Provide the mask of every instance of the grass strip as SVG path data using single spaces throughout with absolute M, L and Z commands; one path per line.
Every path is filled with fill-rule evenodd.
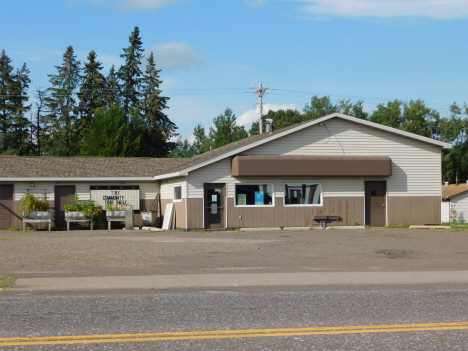
M 14 279 L 14 277 L 1 277 L 0 275 L 0 287 L 5 287 L 9 285 Z

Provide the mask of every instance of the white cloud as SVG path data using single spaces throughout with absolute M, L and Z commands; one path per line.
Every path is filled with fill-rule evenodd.
M 363 16 L 384 18 L 388 17 L 417 16 L 446 19 L 449 18 L 463 18 L 468 17 L 468 2 L 465 0 L 292 0 L 309 4 L 302 7 L 305 12 L 315 16 L 359 17 Z
M 161 44 L 157 44 L 145 51 L 145 56 L 149 54 L 152 50 L 158 67 L 167 70 L 184 69 L 188 71 L 203 65 L 206 64 L 206 60 L 198 55 L 194 48 L 187 43 L 182 41 L 183 42 L 172 42 Z
M 265 0 L 244 0 L 245 5 L 249 7 L 258 7 L 266 4 L 267 1 Z
M 244 126 L 246 130 L 250 129 L 252 123 L 259 120 L 259 115 L 255 109 L 249 110 L 245 112 L 239 117 L 236 120 L 236 124 L 240 126 Z M 296 110 L 302 113 L 302 109 L 298 105 L 294 104 L 277 104 L 267 103 L 263 105 L 263 115 L 267 114 L 271 109 L 271 111 L 286 110 L 290 109 L 292 110 Z
M 154 11 L 162 7 L 169 5 L 174 5 L 180 2 L 179 0 L 122 0 L 117 4 L 121 11 L 126 12 L 137 12 Z
M 186 0 L 84 0 L 92 4 L 109 8 L 118 9 L 123 12 L 139 12 L 154 11 L 159 9 L 165 6 L 175 5 L 183 1 L 188 1 Z M 80 0 L 68 0 L 68 4 L 69 8 L 75 2 Z

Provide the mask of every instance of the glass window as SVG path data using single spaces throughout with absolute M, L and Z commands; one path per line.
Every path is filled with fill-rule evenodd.
M 182 186 L 180 185 L 176 185 L 178 186 L 174 186 L 174 194 L 173 199 L 174 201 L 178 201 L 179 199 L 179 202 L 182 198 L 181 191 Z
M 236 206 L 273 206 L 273 184 L 235 184 L 235 190 Z
M 285 184 L 285 195 L 284 193 L 285 201 L 285 205 L 322 205 L 322 188 L 321 184 Z

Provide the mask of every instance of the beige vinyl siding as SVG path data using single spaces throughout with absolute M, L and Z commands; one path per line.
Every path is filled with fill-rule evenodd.
M 389 156 L 392 160 L 392 176 L 387 178 L 387 190 L 389 196 L 441 196 L 441 148 L 427 143 L 340 119 L 335 118 L 324 122 L 324 126 L 315 125 L 268 143 L 246 151 L 242 155 L 304 155 Z
M 47 200 L 54 201 L 54 189 L 55 185 L 75 185 L 76 192 L 79 196 L 80 200 L 90 200 L 90 185 L 140 185 L 140 199 L 154 199 L 159 191 L 159 184 L 157 181 L 151 182 L 80 182 L 42 182 L 36 181 L 34 188 L 30 187 L 31 182 L 14 182 L 14 197 L 15 201 L 19 201 L 29 189 L 29 192 L 39 196 L 40 196 L 46 192 Z
M 174 186 L 179 185 L 183 186 L 182 187 L 182 198 L 186 198 L 186 177 L 176 177 L 178 178 L 174 178 L 165 180 L 161 180 L 161 186 L 160 184 L 161 192 L 161 199 L 165 199 L 172 200 L 173 198 L 173 191 Z
M 364 196 L 364 181 L 361 179 L 334 179 L 312 178 L 299 177 L 295 178 L 261 177 L 250 177 L 234 178 L 230 176 L 231 170 L 231 163 L 230 159 L 225 159 L 190 173 L 188 177 L 189 198 L 203 198 L 204 183 L 227 183 L 227 198 L 235 197 L 235 183 L 268 184 L 274 184 L 274 197 L 284 197 L 284 185 L 294 183 L 322 183 L 323 197 L 360 197 Z

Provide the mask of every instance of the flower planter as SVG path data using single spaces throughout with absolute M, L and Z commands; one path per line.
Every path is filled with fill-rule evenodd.
M 23 217 L 23 218 L 28 219 L 51 219 L 51 212 L 45 211 L 33 211 L 29 212 L 24 212 Z
M 91 215 L 89 215 L 85 218 L 84 219 L 85 216 L 83 212 L 77 212 L 67 211 L 69 212 L 65 212 L 65 216 L 67 219 L 80 220 L 87 220 L 91 219 L 94 217 Z
M 124 219 L 125 217 L 125 211 L 106 211 L 106 216 L 110 218 L 120 218 Z

